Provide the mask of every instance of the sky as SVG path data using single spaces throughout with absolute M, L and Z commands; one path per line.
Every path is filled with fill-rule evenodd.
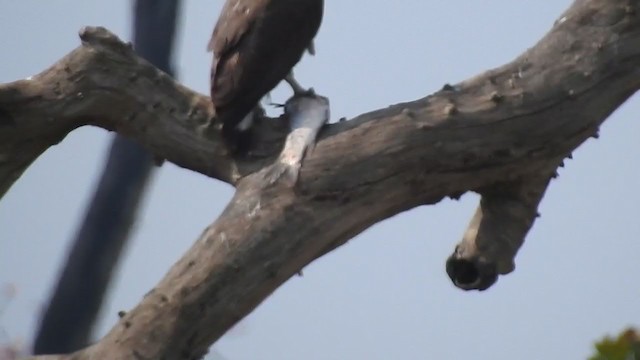
M 460 201 L 446 200 L 436 205 L 416 208 L 376 224 L 343 246 L 304 268 L 304 276 L 292 278 L 214 345 L 217 352 L 227 360 L 352 359 L 581 359 L 592 353 L 592 341 L 632 325 L 640 326 L 640 260 L 639 195 L 634 186 L 640 183 L 639 156 L 640 100 L 635 96 L 612 115 L 602 127 L 599 140 L 590 139 L 577 150 L 552 183 L 541 205 L 539 218 L 516 259 L 516 269 L 485 292 L 466 292 L 453 287 L 443 265 L 464 231 L 479 201 L 475 194 L 466 194 Z M 394 3 L 387 0 L 326 0 L 324 20 L 316 41 L 316 57 L 306 56 L 295 70 L 301 83 L 330 98 L 333 121 L 428 95 L 448 83 L 455 83 L 505 63 L 536 43 L 572 1 L 562 0 L 536 2 L 507 0 L 477 1 L 409 0 Z M 41 312 L 96 183 L 112 134 L 96 127 L 78 129 L 37 159 L 0 202 L 0 287 L 13 283 L 19 291 L 10 302 L 0 300 L 0 342 L 18 339 L 30 343 Z M 167 163 L 156 172 L 95 332 L 104 335 L 117 320 L 117 311 L 133 308 L 220 213 L 232 195 L 233 187 Z M 131 36 L 131 4 L 129 0 L 93 1 L 67 0 L 0 1 L 0 84 L 37 74 L 79 45 L 78 30 L 85 25 L 103 25 L 127 41 Z M 210 54 L 206 52 L 207 41 L 223 1 L 188 0 L 184 4 L 174 62 L 181 82 L 202 94 L 208 91 Z M 273 101 L 285 101 L 291 92 L 284 86 L 271 93 Z

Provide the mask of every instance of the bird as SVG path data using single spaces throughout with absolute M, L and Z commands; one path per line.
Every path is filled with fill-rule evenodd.
M 251 145 L 251 127 L 256 109 L 260 109 L 258 102 L 284 79 L 291 87 L 295 95 L 308 93 L 312 95 L 312 89 L 305 89 L 294 79 L 292 69 L 300 60 L 307 49 L 312 56 L 315 52 L 313 41 L 322 23 L 324 0 L 227 0 L 222 9 L 208 45 L 208 50 L 213 52 L 210 83 L 211 97 L 217 121 L 222 122 L 222 136 L 233 153 L 246 153 Z

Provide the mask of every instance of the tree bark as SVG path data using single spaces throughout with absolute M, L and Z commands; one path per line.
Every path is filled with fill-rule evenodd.
M 0 86 L 0 155 L 0 186 L 5 192 L 31 161 L 77 126 L 94 125 L 128 136 L 160 156 L 179 165 L 234 185 L 237 192 L 221 216 L 205 230 L 189 251 L 169 271 L 162 281 L 99 342 L 66 358 L 81 359 L 97 358 L 188 359 L 202 357 L 208 347 L 284 282 L 310 262 L 337 247 L 375 223 L 416 206 L 434 204 L 446 196 L 457 197 L 470 190 L 483 194 L 479 212 L 455 255 L 474 266 L 478 277 L 470 280 L 463 270 L 458 286 L 470 289 L 483 289 L 494 271 L 501 274 L 513 271 L 513 259 L 535 217 L 536 208 L 556 167 L 579 145 L 596 134 L 601 123 L 640 87 L 640 4 L 627 0 L 577 0 L 543 39 L 512 62 L 418 100 L 394 105 L 325 127 L 313 152 L 305 159 L 296 188 L 262 186 L 265 167 L 276 157 L 285 135 L 281 121 L 262 120 L 260 135 L 261 157 L 239 161 L 230 157 L 220 140 L 219 128 L 207 97 L 191 92 L 137 57 L 105 29 L 89 28 L 80 33 L 84 44 L 48 70 L 34 78 Z

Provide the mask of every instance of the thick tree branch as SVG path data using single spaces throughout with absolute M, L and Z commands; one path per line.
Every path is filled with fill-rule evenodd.
M 135 55 L 130 45 L 126 45 L 103 28 L 84 28 L 80 34 L 83 44 L 50 68 L 31 78 L 0 86 L 0 152 L 5 160 L 0 163 L 0 195 L 4 193 L 31 162 L 50 146 L 60 141 L 73 129 L 85 125 L 97 125 L 135 139 L 160 157 L 168 158 L 178 164 L 226 181 L 231 181 L 231 161 L 226 157 L 224 147 L 218 141 L 206 139 L 199 129 L 208 123 L 211 116 L 210 98 L 195 93 L 177 83 L 170 77 Z
M 640 87 L 640 4 L 627 0 L 577 0 L 540 42 L 510 63 L 416 101 L 395 105 L 325 128 L 314 151 L 305 159 L 296 190 L 279 187 L 263 188 L 264 163 L 275 155 L 283 137 L 278 125 L 265 120 L 264 127 L 277 130 L 264 142 L 267 159 L 240 163 L 230 160 L 214 131 L 209 141 L 203 134 L 211 114 L 207 99 L 180 86 L 142 62 L 104 30 L 84 31 L 84 45 L 51 69 L 31 80 L 0 86 L 0 109 L 7 124 L 0 131 L 0 154 L 6 154 L 0 173 L 5 189 L 39 152 L 59 140 L 72 128 L 86 124 L 102 126 L 134 138 L 159 155 L 182 166 L 237 185 L 236 195 L 218 220 L 208 229 L 162 281 L 97 344 L 75 354 L 73 358 L 197 358 L 216 340 L 286 280 L 316 258 L 342 244 L 376 222 L 419 205 L 437 203 L 441 198 L 475 190 L 484 195 L 480 225 L 513 220 L 503 206 L 494 202 L 497 189 L 529 184 L 515 193 L 535 192 L 522 211 L 529 215 L 545 188 L 532 179 L 544 178 L 570 152 L 595 133 L 602 122 Z M 495 224 L 486 228 L 483 243 L 497 242 L 491 254 L 506 253 L 513 257 L 532 219 L 523 215 L 521 225 L 514 224 L 514 236 L 501 238 Z M 499 215 L 491 220 L 483 214 L 487 206 Z M 501 273 L 505 256 L 495 256 Z

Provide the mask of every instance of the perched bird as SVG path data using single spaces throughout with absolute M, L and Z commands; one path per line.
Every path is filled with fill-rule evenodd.
M 222 10 L 207 49 L 214 53 L 211 74 L 211 96 L 218 120 L 222 122 L 222 135 L 233 152 L 245 153 L 250 145 L 250 128 L 253 118 L 253 110 L 257 108 L 261 99 L 284 79 L 288 82 L 296 95 L 306 91 L 293 78 L 292 69 L 300 60 L 306 48 L 314 55 L 313 40 L 319 29 L 323 14 L 323 0 L 227 0 Z

